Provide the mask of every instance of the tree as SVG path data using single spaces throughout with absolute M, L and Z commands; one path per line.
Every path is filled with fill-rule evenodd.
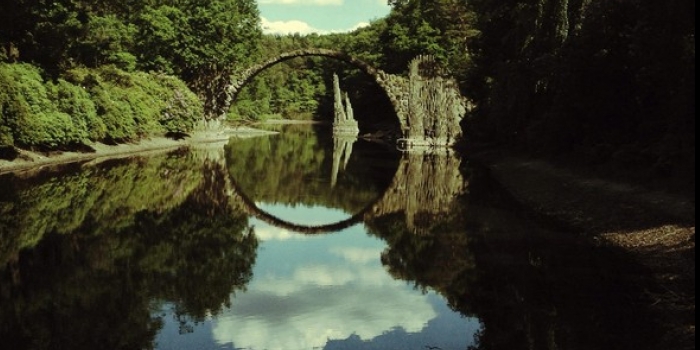
M 217 0 L 199 1 L 188 0 L 176 2 L 164 1 L 157 6 L 145 8 L 137 20 L 139 30 L 137 36 L 137 48 L 143 68 L 160 70 L 178 75 L 204 100 L 206 110 L 210 117 L 217 117 L 221 112 L 223 89 L 234 67 L 250 65 L 257 49 L 257 45 L 262 35 L 259 23 L 259 15 L 255 1 L 249 0 L 232 1 L 228 0 Z

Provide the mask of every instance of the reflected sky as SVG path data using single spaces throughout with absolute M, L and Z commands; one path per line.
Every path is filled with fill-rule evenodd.
M 252 219 L 256 234 L 261 239 L 253 278 L 246 290 L 232 297 L 231 306 L 216 317 L 198 326 L 191 334 L 179 335 L 172 316 L 165 316 L 166 323 L 157 340 L 160 349 L 179 349 L 191 342 L 201 349 L 207 343 L 211 349 L 408 349 L 424 349 L 428 346 L 443 349 L 465 349 L 473 340 L 473 335 L 480 325 L 476 319 L 465 318 L 449 309 L 442 298 L 430 292 L 424 294 L 404 281 L 394 280 L 385 270 L 380 261 L 380 253 L 386 246 L 382 240 L 367 235 L 364 226 L 360 224 L 333 234 L 316 236 L 302 235 L 275 228 L 263 222 Z M 347 218 L 348 214 L 338 210 L 319 207 L 293 208 L 294 216 L 288 218 L 289 206 L 261 204 L 260 208 L 273 215 L 305 224 L 327 223 Z M 211 340 L 202 340 L 205 334 Z
M 256 206 L 262 210 L 284 221 L 287 221 L 298 225 L 319 226 L 339 222 L 347 219 L 351 217 L 354 213 L 347 213 L 341 210 L 335 209 L 331 209 L 320 206 L 311 206 L 300 204 L 292 205 L 261 203 L 256 203 Z M 268 225 L 264 226 L 260 225 L 259 230 L 270 232 L 275 232 L 281 229 L 279 229 Z M 258 236 L 261 240 L 265 240 L 265 237 Z

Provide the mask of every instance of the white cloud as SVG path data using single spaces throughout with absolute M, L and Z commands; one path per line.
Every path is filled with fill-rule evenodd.
M 369 26 L 371 24 L 368 22 L 360 22 L 347 31 L 353 31 L 357 29 Z
M 307 23 L 302 21 L 295 20 L 283 21 L 270 21 L 263 17 L 261 17 L 261 21 L 262 29 L 265 34 L 285 35 L 298 33 L 303 35 L 307 34 L 316 33 L 322 34 L 324 31 L 314 28 Z
M 313 33 L 320 34 L 339 33 L 350 32 L 360 28 L 368 26 L 369 22 L 360 22 L 351 28 L 347 29 L 331 30 L 324 30 L 316 28 L 305 22 L 297 20 L 279 21 L 271 21 L 261 16 L 261 22 L 263 33 L 277 35 L 288 35 L 297 33 L 303 35 L 311 34 Z
M 259 0 L 259 4 L 266 4 L 289 5 L 309 5 L 330 6 L 339 6 L 343 4 L 343 0 Z

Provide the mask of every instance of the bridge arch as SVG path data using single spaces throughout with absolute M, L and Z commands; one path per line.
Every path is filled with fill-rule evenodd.
M 392 105 L 397 116 L 402 130 L 408 130 L 407 114 L 408 102 L 408 83 L 406 79 L 401 77 L 389 74 L 379 69 L 373 67 L 367 63 L 344 52 L 334 50 L 309 48 L 307 49 L 301 49 L 284 53 L 270 59 L 233 75 L 231 82 L 226 88 L 226 108 L 235 101 L 241 89 L 256 76 L 268 68 L 284 61 L 299 57 L 318 56 L 331 58 L 346 62 L 360 69 L 369 76 L 382 88 Z
M 348 218 L 337 222 L 321 225 L 302 225 L 283 220 L 259 208 L 244 192 L 231 175 L 225 178 L 230 189 L 229 196 L 238 203 L 245 212 L 273 226 L 306 235 L 316 235 L 332 233 L 378 217 L 399 213 L 403 213 L 408 229 L 417 234 L 423 234 L 425 218 L 432 218 L 445 212 L 465 189 L 468 184 L 460 170 L 461 159 L 452 151 L 443 152 L 413 152 L 403 153 L 389 185 L 360 211 Z
M 374 211 L 377 204 L 384 198 L 386 191 L 357 213 L 346 219 L 333 223 L 318 225 L 303 225 L 290 222 L 279 218 L 261 209 L 250 199 L 233 179 L 229 178 L 230 185 L 233 191 L 231 194 L 237 197 L 243 205 L 244 210 L 249 214 L 262 221 L 275 227 L 285 229 L 292 232 L 308 235 L 317 235 L 333 233 L 353 226 L 364 221 L 366 216 Z

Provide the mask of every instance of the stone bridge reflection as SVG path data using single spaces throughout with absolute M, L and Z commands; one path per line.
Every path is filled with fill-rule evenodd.
M 301 225 L 281 219 L 259 208 L 245 193 L 233 178 L 228 178 L 228 193 L 233 204 L 257 219 L 276 227 L 303 234 L 321 234 L 337 232 L 346 228 L 387 215 L 396 214 L 404 214 L 408 229 L 415 234 L 423 234 L 434 220 L 444 215 L 458 195 L 462 193 L 467 185 L 460 171 L 460 159 L 453 151 L 444 149 L 402 153 L 398 167 L 391 183 L 381 195 L 358 212 L 346 219 L 338 222 L 321 225 Z M 335 184 L 338 172 L 344 168 L 351 153 L 354 139 L 334 139 L 334 158 L 331 184 Z

